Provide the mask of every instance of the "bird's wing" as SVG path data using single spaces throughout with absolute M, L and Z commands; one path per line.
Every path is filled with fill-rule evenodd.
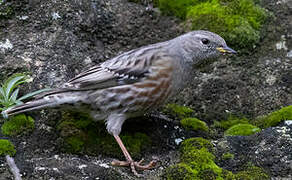
M 151 59 L 146 57 L 140 58 L 135 56 L 123 55 L 112 59 L 94 67 L 93 67 L 86 71 L 78 75 L 74 78 L 65 83 L 63 87 L 64 89 L 77 90 L 77 91 L 81 90 L 102 89 L 121 85 L 130 84 L 140 81 L 148 75 L 151 62 L 150 63 Z

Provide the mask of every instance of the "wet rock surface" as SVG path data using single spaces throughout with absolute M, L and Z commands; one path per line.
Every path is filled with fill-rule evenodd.
M 128 50 L 149 44 L 167 40 L 177 36 L 183 33 L 178 20 L 168 17 L 161 16 L 156 12 L 147 10 L 146 6 L 129 2 L 125 0 L 87 1 L 52 1 L 32 0 L 28 1 L 10 1 L 16 12 L 9 19 L 0 19 L 0 81 L 17 72 L 29 72 L 34 80 L 29 84 L 25 86 L 25 92 L 46 87 L 55 87 L 73 77 L 85 69 Z M 173 101 L 190 106 L 196 111 L 197 117 L 210 123 L 225 118 L 226 114 L 231 113 L 252 117 L 265 114 L 286 105 L 292 104 L 291 88 L 292 80 L 292 33 L 292 13 L 289 1 L 281 1 L 263 0 L 262 5 L 273 13 L 274 17 L 264 30 L 266 34 L 260 44 L 255 47 L 254 51 L 234 57 L 225 57 L 204 68 L 199 72 L 195 72 L 194 82 Z M 110 163 L 113 157 L 69 154 L 62 151 L 62 141 L 56 129 L 57 124 L 61 117 L 59 112 L 50 110 L 30 113 L 36 120 L 35 130 L 30 134 L 18 137 L 8 138 L 15 144 L 17 151 L 15 160 L 21 171 L 23 179 L 136 179 L 128 168 L 112 167 Z M 258 134 L 248 137 L 229 137 L 223 141 L 228 143 L 227 149 L 235 152 L 235 159 L 231 162 L 222 162 L 218 161 L 218 165 L 232 171 L 240 170 L 242 164 L 251 160 L 256 165 L 261 166 L 274 177 L 282 177 L 291 178 L 291 149 L 292 145 L 288 138 L 291 134 L 291 126 L 285 125 L 267 129 Z M 136 130 L 148 131 L 153 143 L 141 156 L 147 162 L 157 157 L 159 161 L 156 169 L 148 171 L 140 172 L 145 176 L 140 179 L 161 179 L 165 168 L 179 160 L 177 143 L 186 138 L 196 136 L 208 137 L 206 134 L 186 131 L 179 127 L 177 123 L 151 117 L 137 119 L 137 123 L 129 122 L 123 126 L 137 126 Z M 3 158 L 0 157 L 0 179 L 13 179 Z M 221 148 L 216 144 L 219 153 Z
M 292 167 L 291 165 L 292 161 L 292 157 L 291 153 L 292 147 L 292 142 L 291 138 L 292 134 L 292 130 L 291 121 L 287 121 L 276 127 L 268 128 L 256 134 L 249 136 L 230 136 L 215 142 L 218 157 L 227 152 L 233 154 L 234 158 L 226 160 L 219 161 L 218 164 L 221 167 L 228 170 L 237 171 L 242 169 L 244 164 L 250 163 L 254 164 L 263 168 L 270 174 L 272 178 L 282 178 L 291 179 Z

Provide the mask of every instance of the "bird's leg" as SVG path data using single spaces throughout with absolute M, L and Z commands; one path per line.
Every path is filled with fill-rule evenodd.
M 142 161 L 143 163 L 143 158 L 142 160 L 138 162 L 134 162 L 129 153 L 124 145 L 122 141 L 118 135 L 114 135 L 115 140 L 116 140 L 120 147 L 127 161 L 122 161 L 114 160 L 112 163 L 112 165 L 117 166 L 130 166 L 132 171 L 136 176 L 141 176 L 137 173 L 136 168 L 138 169 L 145 170 L 153 168 L 156 164 L 156 162 L 157 161 L 153 160 L 147 165 L 141 165 Z

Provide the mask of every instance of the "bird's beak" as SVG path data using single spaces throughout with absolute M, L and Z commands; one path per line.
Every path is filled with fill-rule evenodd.
M 215 48 L 221 53 L 225 53 L 234 54 L 238 53 L 236 51 L 232 49 L 227 46 L 223 47 L 219 47 Z

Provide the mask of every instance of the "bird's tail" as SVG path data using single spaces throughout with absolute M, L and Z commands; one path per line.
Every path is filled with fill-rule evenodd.
M 80 95 L 79 97 L 78 92 L 58 92 L 54 91 L 56 92 L 51 92 L 47 93 L 47 92 L 42 96 L 38 96 L 38 98 L 30 101 L 23 104 L 14 106 L 2 112 L 2 116 L 5 118 L 8 118 L 8 116 L 15 115 L 17 114 L 26 112 L 36 110 L 47 108 L 52 108 L 57 107 L 64 104 L 72 104 L 72 105 L 80 100 Z

